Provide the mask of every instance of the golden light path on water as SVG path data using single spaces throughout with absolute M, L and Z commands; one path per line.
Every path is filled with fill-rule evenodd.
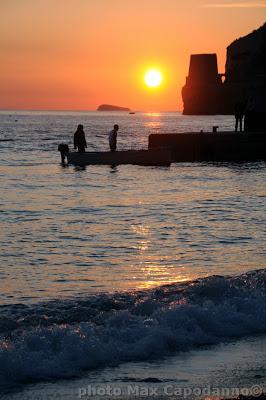
M 4 303 L 16 300 L 24 302 L 48 298 L 72 296 L 87 293 L 135 290 L 217 274 L 234 274 L 263 267 L 265 261 L 265 237 L 264 226 L 265 166 L 261 163 L 244 165 L 174 164 L 169 168 L 151 168 L 128 166 L 112 168 L 104 166 L 92 166 L 84 170 L 60 167 L 55 149 L 59 141 L 65 140 L 62 133 L 50 142 L 39 141 L 41 128 L 30 128 L 29 123 L 38 124 L 38 118 L 25 115 L 15 126 L 16 142 L 17 151 L 11 151 L 8 142 L 2 146 L 2 160 L 0 166 L 2 189 L 2 226 L 0 237 L 2 243 L 6 243 L 1 252 L 1 298 Z M 175 115 L 146 114 L 134 117 L 134 121 L 129 115 L 121 117 L 120 148 L 146 146 L 148 134 L 160 130 L 173 131 L 177 125 L 189 124 L 182 129 L 195 129 L 194 119 L 178 119 Z M 81 116 L 91 128 L 86 127 L 87 139 L 90 146 L 98 140 L 96 148 L 104 149 L 106 145 L 106 132 L 118 116 L 108 117 L 105 128 L 97 132 L 104 120 L 97 115 Z M 39 118 L 41 127 L 51 119 L 52 128 L 57 122 L 59 132 L 69 132 L 78 117 L 57 117 L 44 115 Z M 25 129 L 30 129 L 30 133 L 25 137 Z M 44 132 L 44 139 L 50 136 Z M 44 151 L 46 145 L 49 151 Z
M 136 176 L 133 168 L 120 168 L 115 176 L 107 169 L 92 167 L 88 176 L 86 171 L 76 172 L 72 169 L 65 171 L 56 166 L 34 167 L 21 167 L 15 179 L 9 166 L 1 169 L 16 188 L 10 205 L 10 192 L 4 190 L 3 195 L 6 200 L 4 211 L 10 212 L 14 223 L 6 222 L 1 235 L 9 237 L 9 253 L 17 272 L 2 290 L 4 295 L 10 291 L 18 295 L 24 291 L 34 292 L 39 284 L 47 295 L 52 296 L 59 293 L 66 295 L 74 290 L 85 291 L 89 283 L 94 290 L 108 290 L 145 288 L 176 281 L 182 281 L 206 274 L 209 262 L 213 272 L 223 269 L 230 273 L 231 268 L 240 271 L 248 265 L 249 269 L 256 268 L 261 262 L 259 253 L 255 254 L 249 244 L 258 234 L 254 225 L 246 226 L 245 233 L 241 228 L 247 224 L 245 207 L 239 207 L 239 195 L 251 197 L 249 187 L 234 179 L 230 191 L 219 189 L 219 185 L 232 179 L 232 170 L 226 168 L 222 171 L 210 170 L 206 167 L 192 172 L 185 168 L 156 171 L 152 168 L 142 176 L 142 183 Z M 265 193 L 263 187 L 256 186 L 257 195 Z M 82 185 L 84 173 L 91 185 Z M 54 183 L 48 187 L 47 183 L 53 175 Z M 99 172 L 102 176 L 102 183 L 97 183 Z M 107 181 L 111 176 L 112 184 L 107 188 Z M 204 183 L 204 176 L 207 172 L 209 181 Z M 245 246 L 245 257 L 242 252 L 243 242 Z M 67 289 L 62 290 L 62 285 L 67 283 Z M 17 275 L 21 282 L 17 287 Z M 158 189 L 157 180 L 162 184 Z M 5 270 L 8 276 L 11 271 Z

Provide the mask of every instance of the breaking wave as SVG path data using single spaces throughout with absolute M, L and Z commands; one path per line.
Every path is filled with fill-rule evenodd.
M 44 380 L 77 376 L 84 370 L 116 365 L 123 362 L 151 360 L 205 345 L 212 344 L 249 335 L 266 333 L 266 268 L 233 277 L 213 276 L 192 281 L 161 286 L 153 289 L 127 293 L 121 293 L 93 295 L 76 299 L 59 300 L 36 304 L 29 306 L 20 304 L 1 306 L 0 327 L 1 336 L 0 345 L 0 385 L 6 388 L 16 384 Z

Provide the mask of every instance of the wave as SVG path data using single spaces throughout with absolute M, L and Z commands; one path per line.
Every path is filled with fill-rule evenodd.
M 157 359 L 182 351 L 249 335 L 266 333 L 266 268 L 231 277 L 213 276 L 183 283 L 177 283 L 141 291 L 94 295 L 79 298 L 38 303 L 30 306 L 18 304 L 1 307 L 0 328 L 1 335 L 0 346 L 0 385 L 6 388 L 15 384 L 44 380 L 77 376 L 83 371 L 108 366 L 113 366 L 123 362 L 138 361 Z

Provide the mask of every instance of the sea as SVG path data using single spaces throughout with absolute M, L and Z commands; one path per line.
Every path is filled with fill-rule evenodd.
M 218 130 L 228 131 L 234 128 L 234 116 L 184 116 L 179 112 L 159 113 L 12 111 L 0 111 L 0 217 L 1 221 L 0 242 L 0 398 L 7 400 L 25 400 L 111 398 L 205 398 L 209 396 L 232 397 L 233 388 L 244 394 L 257 394 L 265 390 L 266 374 L 266 185 L 266 162 L 232 163 L 173 163 L 170 167 L 116 166 L 89 166 L 82 168 L 61 165 L 58 145 L 65 142 L 73 150 L 73 135 L 78 124 L 83 124 L 89 151 L 108 151 L 108 133 L 115 124 L 119 124 L 118 149 L 147 149 L 150 133 L 166 133 L 211 131 L 213 126 L 219 126 Z

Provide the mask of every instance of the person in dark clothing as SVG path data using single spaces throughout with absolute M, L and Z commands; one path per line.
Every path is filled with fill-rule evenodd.
M 235 104 L 235 132 L 237 132 L 238 128 L 238 126 L 239 124 L 240 132 L 242 132 L 242 123 L 245 112 L 245 104 L 243 102 L 239 102 Z
M 78 152 L 83 153 L 85 152 L 85 148 L 87 148 L 87 142 L 86 144 L 85 134 L 83 129 L 83 125 L 79 124 L 81 125 L 78 125 L 77 129 L 74 135 L 74 149 L 78 148 Z
M 112 131 L 110 131 L 109 136 L 109 141 L 110 151 L 116 151 L 117 141 L 117 133 L 119 129 L 119 126 L 116 124 L 115 124 Z

